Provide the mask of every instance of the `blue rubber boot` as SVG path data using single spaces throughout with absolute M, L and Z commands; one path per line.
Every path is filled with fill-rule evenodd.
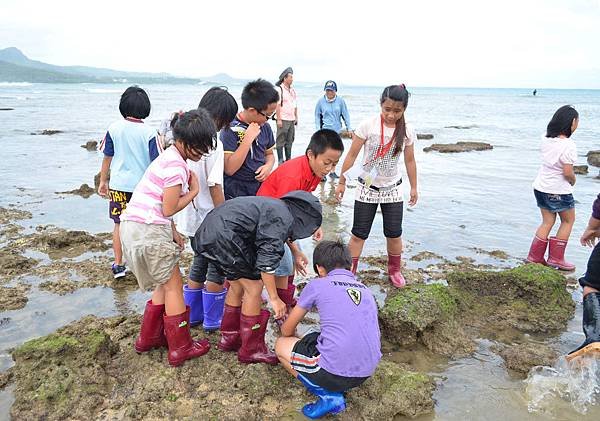
M 298 374 L 298 379 L 307 389 L 309 391 L 319 398 L 316 402 L 305 405 L 302 410 L 303 414 L 310 419 L 317 419 L 329 414 L 335 415 L 344 411 L 346 407 L 345 398 L 341 392 L 331 392 L 315 384 L 301 374 Z
M 205 331 L 212 331 L 220 329 L 224 309 L 225 299 L 227 289 L 217 293 L 209 292 L 208 293 L 205 288 L 202 295 L 203 309 L 203 327 Z
M 203 289 L 191 289 L 188 285 L 184 285 L 183 289 L 183 293 L 185 305 L 190 307 L 190 317 L 189 322 L 191 326 L 197 325 L 203 322 L 204 317 L 203 306 Z

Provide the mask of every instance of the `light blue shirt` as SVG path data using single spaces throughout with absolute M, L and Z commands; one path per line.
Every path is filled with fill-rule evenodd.
M 156 130 L 140 122 L 134 122 L 123 119 L 110 125 L 102 145 L 105 156 L 112 156 L 110 179 L 109 185 L 111 190 L 116 190 L 126 192 L 132 192 L 141 179 L 150 163 L 158 156 L 159 149 Z
M 324 94 L 319 100 L 315 108 L 315 124 L 316 130 L 323 129 L 330 129 L 340 133 L 342 129 L 341 119 L 343 119 L 347 130 L 351 130 L 350 116 L 344 99 L 336 95 L 333 101 L 328 101 L 327 97 Z

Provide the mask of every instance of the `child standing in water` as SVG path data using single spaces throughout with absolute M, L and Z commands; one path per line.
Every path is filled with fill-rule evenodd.
M 572 193 L 576 180 L 573 168 L 576 161 L 577 153 L 574 141 L 570 138 L 577 128 L 578 124 L 578 113 L 573 107 L 566 105 L 556 111 L 547 127 L 547 131 L 541 146 L 542 164 L 533 183 L 535 197 L 542 216 L 542 222 L 536 232 L 528 254 L 527 260 L 532 263 L 547 264 L 558 269 L 570 271 L 575 269 L 574 265 L 564 260 L 565 251 L 575 219 L 575 205 Z M 555 236 L 548 238 L 555 222 L 558 213 L 561 223 Z M 548 260 L 543 257 L 549 247 Z
M 216 147 L 216 131 L 214 123 L 207 111 L 200 109 L 187 112 L 179 117 L 173 128 L 175 142 L 149 166 L 134 192 L 126 210 L 121 217 L 120 234 L 124 255 L 137 279 L 139 287 L 143 290 L 154 289 L 151 300 L 146 303 L 140 334 L 135 343 L 136 352 L 145 352 L 157 347 L 168 346 L 168 361 L 171 366 L 179 366 L 186 360 L 204 355 L 211 348 L 207 340 L 193 341 L 189 329 L 190 309 L 184 304 L 181 275 L 178 264 L 180 254 L 184 244 L 172 221 L 172 216 L 186 207 L 199 192 L 197 176 L 189 170 L 185 160 L 197 161 Z
M 416 133 L 412 126 L 406 123 L 404 114 L 408 104 L 409 93 L 404 84 L 387 86 L 380 96 L 381 113 L 362 122 L 353 135 L 351 147 L 343 163 L 342 172 L 336 191 L 336 197 L 340 202 L 345 191 L 346 173 L 354 165 L 359 152 L 363 149 L 363 157 L 355 200 L 352 233 L 349 245 L 352 258 L 352 272 L 356 273 L 358 263 L 365 241 L 368 237 L 378 207 L 381 206 L 383 218 L 383 229 L 387 242 L 389 280 L 393 286 L 400 288 L 405 285 L 405 280 L 401 273 L 402 233 L 402 226 L 404 199 L 402 188 L 401 156 L 403 159 L 410 185 L 410 193 L 409 206 L 415 205 L 418 199 L 416 163 L 414 157 L 414 143 L 416 139 Z

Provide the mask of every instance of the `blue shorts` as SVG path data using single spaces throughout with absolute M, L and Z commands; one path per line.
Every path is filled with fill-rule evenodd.
M 545 209 L 553 213 L 559 213 L 571 209 L 575 208 L 575 202 L 572 194 L 554 194 L 541 192 L 535 189 L 534 190 L 534 194 L 537 202 L 537 206 L 542 209 Z
M 294 274 L 294 264 L 292 255 L 291 250 L 287 244 L 284 244 L 284 255 L 280 262 L 280 264 L 275 271 L 275 276 L 288 276 Z

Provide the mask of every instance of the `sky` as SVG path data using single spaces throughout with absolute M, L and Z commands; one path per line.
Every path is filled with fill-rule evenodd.
M 317 82 L 332 79 L 345 84 L 374 86 L 404 83 L 408 86 L 578 88 L 600 88 L 600 0 L 528 0 L 474 1 L 470 0 L 366 1 L 311 0 L 289 1 L 162 1 L 104 0 L 99 2 L 55 0 L 51 1 L 0 0 L 0 48 L 18 47 L 30 58 L 58 65 L 83 65 L 132 71 L 163 72 L 184 76 L 200 77 L 221 73 L 244 79 L 262 77 L 274 81 L 285 67 L 292 66 L 296 81 Z

